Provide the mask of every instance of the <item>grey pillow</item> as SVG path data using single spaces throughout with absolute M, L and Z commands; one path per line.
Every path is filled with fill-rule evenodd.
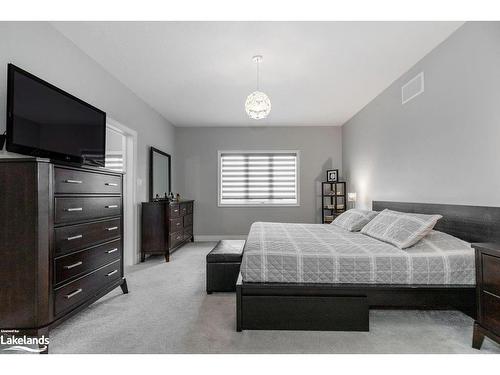
M 443 216 L 439 215 L 430 215 L 406 213 L 385 209 L 380 213 L 370 222 L 362 228 L 361 233 L 365 234 L 369 236 L 394 245 L 402 249 L 409 247 L 415 244 L 432 230 L 436 223 Z
M 359 231 L 367 224 L 376 216 L 377 216 L 378 212 L 366 210 L 356 209 L 350 209 L 340 215 L 331 223 L 352 232 Z

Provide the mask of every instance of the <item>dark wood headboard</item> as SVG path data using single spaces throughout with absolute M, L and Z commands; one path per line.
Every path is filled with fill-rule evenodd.
M 403 212 L 427 214 L 440 214 L 444 217 L 438 221 L 434 229 L 444 232 L 471 243 L 478 242 L 489 242 L 500 243 L 500 207 L 469 206 L 465 205 L 432 204 L 420 203 L 392 202 L 382 201 L 372 201 L 372 210 L 379 211 L 386 209 Z

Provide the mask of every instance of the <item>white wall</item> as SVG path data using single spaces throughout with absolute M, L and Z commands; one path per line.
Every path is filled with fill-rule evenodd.
M 500 22 L 468 22 L 396 81 L 342 127 L 343 155 L 343 169 L 350 184 L 349 190 L 357 192 L 359 207 L 371 207 L 371 201 L 376 200 L 500 206 Z M 425 92 L 405 105 L 401 105 L 401 86 L 421 71 L 425 73 Z
M 175 158 L 174 142 L 175 128 L 143 101 L 55 29 L 48 22 L 0 22 L 0 132 L 5 131 L 7 75 L 7 63 L 12 63 L 105 111 L 108 116 L 133 129 L 138 132 L 138 179 L 142 180 L 142 186 L 138 186 L 137 195 L 138 202 L 148 200 L 148 168 L 149 146 L 154 146 L 170 154 Z
M 247 235 L 252 222 L 259 221 L 298 222 L 321 223 L 321 181 L 326 180 L 326 169 L 341 168 L 341 127 L 277 127 L 259 126 L 257 127 L 200 127 L 176 129 L 176 155 L 173 159 L 177 172 L 174 179 L 182 196 L 195 200 L 194 228 L 195 237 L 206 236 L 225 237 Z M 300 207 L 217 207 L 217 150 L 300 150 Z

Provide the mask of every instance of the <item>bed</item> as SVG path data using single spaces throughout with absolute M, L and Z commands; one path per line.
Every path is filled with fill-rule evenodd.
M 359 233 L 346 231 L 333 225 L 310 224 L 254 223 L 249 233 L 237 286 L 237 330 L 252 329 L 287 329 L 369 331 L 369 308 L 424 309 L 456 309 L 475 317 L 475 279 L 474 252 L 469 243 L 499 240 L 500 208 L 374 201 L 373 209 L 379 211 L 385 208 L 403 212 L 440 214 L 444 216 L 429 235 L 411 248 L 401 250 L 393 246 Z
M 325 224 L 303 224 L 256 222 L 251 227 L 246 243 L 240 271 L 244 282 L 275 283 L 315 283 L 392 284 L 445 285 L 475 285 L 474 249 L 468 243 L 443 232 L 433 231 L 415 245 L 403 250 L 387 243 L 357 232 L 351 232 L 335 225 Z

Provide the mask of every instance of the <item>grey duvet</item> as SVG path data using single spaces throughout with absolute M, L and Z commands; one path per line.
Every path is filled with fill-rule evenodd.
M 241 271 L 244 282 L 311 283 L 407 284 L 438 285 L 475 285 L 475 268 L 474 251 L 468 243 L 445 233 L 433 231 L 414 246 L 403 250 L 358 232 L 350 232 L 334 225 L 275 223 L 256 222 L 251 227 L 244 250 Z

